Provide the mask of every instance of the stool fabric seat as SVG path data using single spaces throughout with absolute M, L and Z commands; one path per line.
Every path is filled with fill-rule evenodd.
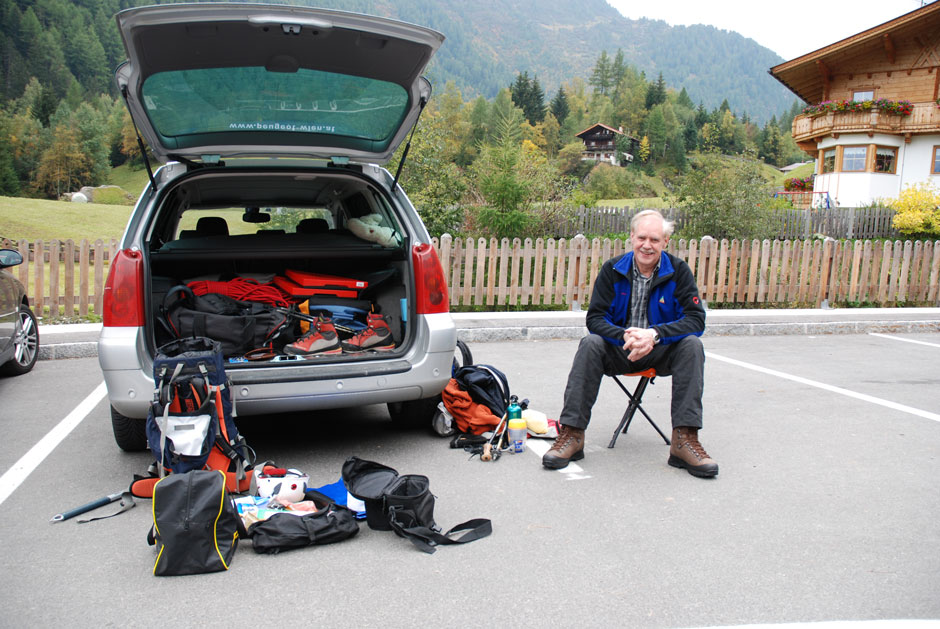
M 658 374 L 653 367 L 642 371 L 621 374 L 622 377 L 639 377 L 640 379 L 632 394 L 616 376 L 610 376 L 629 398 L 629 404 L 607 448 L 614 448 L 619 435 L 627 433 L 636 411 L 640 411 L 650 424 L 663 439 L 666 445 L 671 445 L 670 440 L 662 431 L 642 406 L 642 398 L 648 385 L 653 383 Z

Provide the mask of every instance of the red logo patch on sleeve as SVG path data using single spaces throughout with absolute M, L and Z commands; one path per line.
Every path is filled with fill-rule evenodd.
M 692 301 L 697 305 L 699 304 L 699 300 L 700 301 L 698 296 L 694 296 Z

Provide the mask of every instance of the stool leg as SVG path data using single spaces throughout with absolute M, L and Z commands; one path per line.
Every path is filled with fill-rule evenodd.
M 631 394 L 616 376 L 612 376 L 613 379 L 628 397 L 630 401 L 626 410 L 607 448 L 613 448 L 620 433 L 626 434 L 627 431 L 637 410 L 640 410 L 647 418 L 651 423 L 652 421 L 640 405 L 641 400 L 650 379 L 643 377 L 638 384 L 634 392 Z
M 652 382 L 651 378 L 642 377 L 634 392 L 631 394 L 616 376 L 611 376 L 618 385 L 629 398 L 630 402 L 607 448 L 613 448 L 620 433 L 626 434 L 628 430 L 636 411 L 639 410 L 664 441 L 666 445 L 671 445 L 671 441 L 658 426 L 641 405 L 642 399 L 648 384 Z

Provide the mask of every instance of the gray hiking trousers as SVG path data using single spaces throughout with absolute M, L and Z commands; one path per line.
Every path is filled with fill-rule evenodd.
M 704 350 L 700 337 L 688 336 L 675 343 L 656 345 L 648 355 L 635 362 L 627 360 L 628 352 L 605 341 L 603 337 L 595 334 L 589 334 L 582 338 L 569 374 L 564 397 L 564 407 L 560 417 L 560 424 L 585 429 L 590 421 L 592 408 L 596 401 L 601 381 L 604 375 L 617 375 L 655 368 L 658 375 L 671 376 L 672 384 L 671 418 L 673 427 L 702 428 L 702 398 L 704 382 Z

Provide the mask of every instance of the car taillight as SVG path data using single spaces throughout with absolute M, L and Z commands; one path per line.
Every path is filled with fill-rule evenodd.
M 111 263 L 103 297 L 103 325 L 108 327 L 129 326 L 139 327 L 144 325 L 143 275 L 143 264 L 141 252 L 129 249 L 119 250 Z
M 431 245 L 423 243 L 413 246 L 413 258 L 416 290 L 415 303 L 417 314 L 449 313 L 448 293 L 446 279 L 439 258 Z

